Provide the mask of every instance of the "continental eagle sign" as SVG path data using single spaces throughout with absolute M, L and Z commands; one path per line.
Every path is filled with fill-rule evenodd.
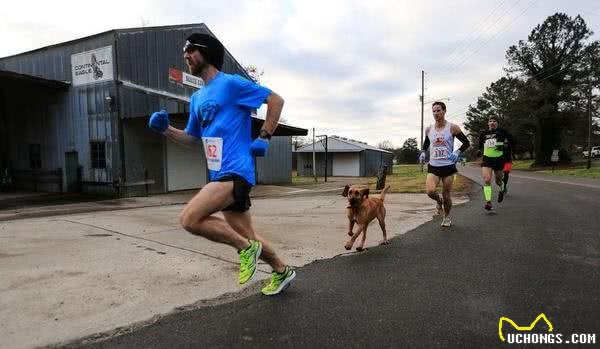
M 113 80 L 113 68 L 112 45 L 100 48 L 71 55 L 72 85 L 77 86 L 91 84 L 111 80 Z

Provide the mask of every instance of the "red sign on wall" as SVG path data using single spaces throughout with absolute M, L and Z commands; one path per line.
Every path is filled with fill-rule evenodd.
M 182 71 L 179 70 L 174 68 L 169 68 L 169 80 L 172 81 L 180 83 L 182 83 L 183 78 L 183 74 Z

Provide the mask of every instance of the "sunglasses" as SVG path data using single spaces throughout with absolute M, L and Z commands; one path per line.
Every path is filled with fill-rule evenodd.
M 184 44 L 183 51 L 184 53 L 188 53 L 197 48 L 198 47 L 207 48 L 207 46 L 206 45 L 191 43 L 190 41 L 186 41 L 185 46 Z

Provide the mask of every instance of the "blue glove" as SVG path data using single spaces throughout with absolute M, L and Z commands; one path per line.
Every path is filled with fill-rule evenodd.
M 254 140 L 251 144 L 250 148 L 252 155 L 257 156 L 265 156 L 266 153 L 269 146 L 269 141 L 265 139 L 259 137 Z
M 160 133 L 164 133 L 167 129 L 169 126 L 169 121 L 168 114 L 164 109 L 159 112 L 154 112 L 151 116 L 148 124 L 150 128 Z
M 420 163 L 422 163 L 426 162 L 426 155 L 427 155 L 425 151 L 422 151 L 419 156 L 418 159 Z
M 447 159 L 455 163 L 457 162 L 459 157 L 461 153 L 461 151 L 459 150 L 455 150 L 453 153 L 449 154 Z

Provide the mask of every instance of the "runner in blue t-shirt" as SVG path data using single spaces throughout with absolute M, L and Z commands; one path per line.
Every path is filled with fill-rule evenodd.
M 224 46 L 211 35 L 195 33 L 188 37 L 184 49 L 184 58 L 191 74 L 201 77 L 206 85 L 191 96 L 188 124 L 184 130 L 177 129 L 169 125 L 168 114 L 164 111 L 153 113 L 149 121 L 149 127 L 163 134 L 175 142 L 192 145 L 202 141 L 211 180 L 187 203 L 180 216 L 181 225 L 190 233 L 202 236 L 213 241 L 228 244 L 238 249 L 240 257 L 239 283 L 244 284 L 254 276 L 259 256 L 273 267 L 272 280 L 261 290 L 264 295 L 278 294 L 286 288 L 296 275 L 294 270 L 282 262 L 268 242 L 253 230 L 249 209 L 251 205 L 249 194 L 252 187 L 256 184 L 254 156 L 265 156 L 270 139 L 277 126 L 284 102 L 280 96 L 268 89 L 237 75 L 232 75 L 221 72 L 224 58 Z M 258 139 L 251 140 L 251 111 L 260 107 L 262 103 L 267 103 L 267 114 Z M 224 220 L 211 214 L 223 211 Z

